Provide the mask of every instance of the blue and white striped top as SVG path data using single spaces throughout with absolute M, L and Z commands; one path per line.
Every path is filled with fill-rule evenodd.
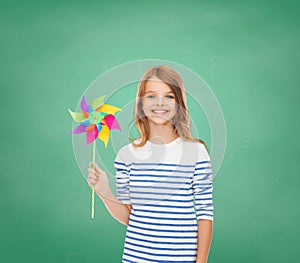
M 178 262 L 195 263 L 197 251 L 197 234 L 198 229 L 197 220 L 202 219 L 213 220 L 212 177 L 212 172 L 210 158 L 204 145 L 197 142 L 185 141 L 180 137 L 167 144 L 155 144 L 149 141 L 142 147 L 135 148 L 131 143 L 122 147 L 117 154 L 114 164 L 116 169 L 117 197 L 123 204 L 133 204 L 127 228 L 122 261 L 128 263 Z

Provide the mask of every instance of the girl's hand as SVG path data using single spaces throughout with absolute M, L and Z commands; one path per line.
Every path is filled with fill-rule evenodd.
M 91 162 L 89 163 L 88 174 L 88 181 L 87 179 L 88 184 L 92 190 L 93 184 L 95 185 L 95 190 L 96 192 L 104 194 L 109 188 L 109 184 L 107 176 L 105 172 L 99 168 L 97 164 L 95 162 L 95 169 L 93 166 L 93 162 Z

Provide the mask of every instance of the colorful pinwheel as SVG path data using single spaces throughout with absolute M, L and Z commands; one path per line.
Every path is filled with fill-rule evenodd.
M 86 132 L 86 145 L 96 140 L 97 138 L 103 141 L 106 148 L 107 146 L 110 134 L 110 130 L 115 129 L 121 129 L 117 120 L 114 115 L 116 112 L 121 110 L 121 109 L 111 105 L 103 103 L 105 95 L 92 101 L 90 105 L 86 102 L 83 95 L 80 105 L 82 112 L 78 113 L 73 112 L 69 109 L 70 114 L 75 121 L 80 123 L 78 127 L 69 133 L 78 134 Z
M 68 109 L 72 117 L 75 121 L 81 123 L 73 130 L 68 133 L 75 134 L 80 134 L 86 132 L 86 142 L 85 147 L 93 141 L 93 164 L 95 164 L 95 154 L 96 142 L 95 144 L 97 138 L 104 142 L 106 149 L 110 134 L 110 130 L 117 129 L 122 130 L 118 122 L 114 115 L 117 111 L 121 111 L 121 109 L 117 107 L 108 104 L 104 104 L 104 99 L 106 95 L 94 99 L 89 105 L 83 95 L 80 105 L 82 112 L 77 113 L 72 111 Z M 94 218 L 94 186 L 93 184 L 92 193 L 92 218 Z

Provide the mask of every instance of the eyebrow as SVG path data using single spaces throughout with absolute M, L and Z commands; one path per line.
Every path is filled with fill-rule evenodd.
M 144 94 L 151 93 L 155 93 L 155 91 L 148 91 Z M 174 95 L 174 92 L 173 91 L 169 91 L 169 92 L 164 93 L 166 94 L 173 93 Z

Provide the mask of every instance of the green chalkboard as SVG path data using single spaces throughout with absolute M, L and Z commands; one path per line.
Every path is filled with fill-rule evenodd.
M 93 81 L 102 74 L 122 64 L 137 60 L 158 59 L 174 62 L 184 66 L 203 78 L 219 103 L 226 125 L 226 145 L 225 154 L 214 178 L 214 201 L 215 211 L 213 235 L 209 259 L 209 263 L 267 263 L 296 262 L 299 256 L 298 248 L 299 196 L 299 95 L 299 4 L 295 1 L 158 1 L 149 1 L 30 1 L 2 1 L 0 11 L 1 43 L 1 182 L 0 186 L 1 202 L 0 262 L 98 262 L 119 263 L 121 259 L 126 227 L 114 219 L 97 196 L 95 202 L 95 219 L 90 219 L 91 205 L 91 192 L 75 158 L 71 135 L 72 123 L 67 108 L 75 110 L 81 97 Z M 210 147 L 218 144 L 211 130 L 214 119 L 209 120 L 190 94 L 188 100 L 195 132 Z M 106 150 L 98 143 L 99 155 L 110 177 L 111 188 L 115 191 L 113 159 L 117 150 L 126 140 L 127 127 L 132 116 L 122 120 L 123 133 L 114 132 L 117 144 L 110 143 Z M 136 83 L 129 83 L 127 89 L 121 90 L 119 96 L 111 97 L 112 104 L 123 106 L 135 98 Z

